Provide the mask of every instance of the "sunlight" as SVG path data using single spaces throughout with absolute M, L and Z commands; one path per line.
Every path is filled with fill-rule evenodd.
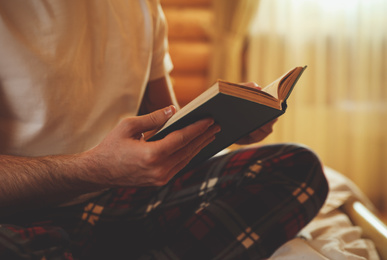
M 327 9 L 331 11 L 338 11 L 345 10 L 349 10 L 357 8 L 357 4 L 364 1 L 365 0 L 326 0 L 322 1 L 318 1 L 319 5 L 321 5 L 322 8 Z M 314 1 L 316 0 L 311 0 Z
M 370 223 L 380 234 L 382 236 L 385 238 L 387 238 L 387 229 L 386 225 L 382 222 L 362 204 L 358 202 L 355 202 L 354 205 L 354 209 Z

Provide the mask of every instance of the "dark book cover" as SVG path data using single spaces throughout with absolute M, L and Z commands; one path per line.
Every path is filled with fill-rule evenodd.
M 184 127 L 206 117 L 210 117 L 214 119 L 216 123 L 220 125 L 222 130 L 216 135 L 216 139 L 197 154 L 183 170 L 186 171 L 201 163 L 232 144 L 244 136 L 255 130 L 284 113 L 284 110 L 280 110 L 247 100 L 221 93 L 219 93 L 171 125 L 151 137 L 148 141 L 155 141 L 163 138 L 168 134 Z
M 260 104 L 273 97 L 263 90 L 259 94 L 267 93 L 260 97 L 262 98 L 248 100 L 251 96 L 245 96 L 246 98 L 237 97 L 238 90 L 226 94 L 222 92 L 218 85 L 218 89 L 211 88 L 201 95 L 205 96 L 210 95 L 209 99 L 202 103 L 179 119 L 161 130 L 147 140 L 150 141 L 155 141 L 163 138 L 168 134 L 191 124 L 201 119 L 209 117 L 213 118 L 217 124 L 221 126 L 221 131 L 216 134 L 216 139 L 200 151 L 188 164 L 183 170 L 184 171 L 191 169 L 234 143 L 251 132 L 257 129 L 285 113 L 287 106 L 287 100 L 295 85 L 306 68 L 306 67 L 296 67 L 278 79 L 281 86 L 286 86 L 282 102 L 278 101 L 279 108 L 275 108 L 268 105 Z M 236 88 L 248 95 L 255 95 L 251 92 L 251 88 L 231 83 L 224 82 L 221 84 L 236 85 Z M 202 96 L 193 101 L 201 101 Z M 191 105 L 194 106 L 194 103 L 190 103 Z M 281 89 L 277 88 L 277 92 Z

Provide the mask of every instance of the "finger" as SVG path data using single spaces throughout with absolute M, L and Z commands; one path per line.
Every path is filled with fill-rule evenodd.
M 209 137 L 207 136 L 198 138 L 191 142 L 190 145 L 174 153 L 170 158 L 170 162 L 174 162 L 175 163 L 171 163 L 171 169 L 168 171 L 169 173 L 168 179 L 170 179 L 187 165 L 200 151 L 216 139 L 215 135 L 210 135 Z
M 187 145 L 183 147 L 179 150 L 172 154 L 171 157 L 176 159 L 176 161 L 180 161 L 184 159 L 185 158 L 189 158 L 191 159 L 198 153 L 206 146 L 215 139 L 216 133 L 220 132 L 220 128 L 218 125 L 214 125 L 209 128 L 205 133 L 199 136 L 193 140 Z
M 264 139 L 273 132 L 273 126 L 274 122 L 272 122 L 265 125 L 257 130 L 254 131 L 249 134 L 249 142 L 258 142 L 263 140 Z
M 215 126 L 211 126 L 206 132 L 190 142 L 183 148 L 174 152 L 174 153 L 168 155 L 165 150 L 163 154 L 165 159 L 161 161 L 162 166 L 159 169 L 158 173 L 154 174 L 152 182 L 157 186 L 166 184 L 170 179 L 190 161 L 200 150 L 206 146 L 215 139 L 215 133 L 219 131 L 219 127 Z
M 241 145 L 250 144 L 256 142 L 262 141 L 264 139 L 273 132 L 273 129 L 274 125 L 278 120 L 278 118 L 276 118 L 263 126 L 240 139 L 236 142 L 237 144 Z
M 156 141 L 157 145 L 160 145 L 164 151 L 169 152 L 169 154 L 172 154 L 178 150 L 186 146 L 193 140 L 199 136 L 204 134 L 214 123 L 214 120 L 210 118 L 206 118 L 198 121 L 179 130 L 173 132 L 169 134 L 163 139 Z M 210 132 L 210 134 L 215 134 L 213 133 Z
M 132 118 L 132 124 L 130 129 L 132 134 L 137 134 L 157 129 L 161 128 L 166 122 L 166 121 L 172 117 L 172 115 L 176 113 L 176 110 L 174 106 L 170 106 L 163 109 L 157 110 L 149 114 Z
M 186 166 L 192 160 L 194 156 L 189 156 L 184 159 L 179 161 L 178 162 L 171 170 L 170 173 L 172 174 L 168 177 L 171 179 L 172 178 Z M 203 146 L 198 148 L 197 151 L 191 155 L 195 154 L 195 155 L 201 150 L 209 144 L 215 140 L 215 137 L 213 137 L 209 139 L 208 140 L 206 143 L 203 143 Z
M 251 141 L 255 142 L 258 142 L 264 139 L 270 132 L 267 132 L 267 130 L 263 130 L 262 128 L 260 129 L 250 133 L 249 135 L 250 143 Z
M 260 90 L 262 89 L 257 83 L 253 82 L 244 82 L 246 83 L 241 83 L 241 85 L 247 86 L 249 87 L 256 88 Z

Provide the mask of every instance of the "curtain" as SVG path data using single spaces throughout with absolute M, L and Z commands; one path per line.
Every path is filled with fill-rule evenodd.
M 387 211 L 387 54 L 387 1 L 383 0 L 261 0 L 257 15 L 254 19 L 247 51 L 247 75 L 245 80 L 254 81 L 263 86 L 269 83 L 292 67 L 308 65 L 307 69 L 294 90 L 288 102 L 288 110 L 276 125 L 273 134 L 264 142 L 295 142 L 302 143 L 312 148 L 320 157 L 323 163 L 341 172 L 355 182 L 375 204 L 379 209 Z
M 243 66 L 242 55 L 248 34 L 250 30 L 251 21 L 256 14 L 257 7 L 259 3 L 259 0 L 213 0 L 214 24 L 214 31 L 212 34 L 214 38 L 212 40 L 213 47 L 209 76 L 210 84 L 219 78 L 230 81 L 236 82 L 240 82 L 242 78 L 242 64 Z

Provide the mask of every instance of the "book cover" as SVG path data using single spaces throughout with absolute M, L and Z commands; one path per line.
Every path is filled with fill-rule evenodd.
M 226 90 L 227 94 L 223 93 L 219 84 L 227 84 L 227 82 L 220 81 L 186 106 L 176 113 L 166 124 L 163 128 L 147 141 L 155 141 L 163 138 L 168 134 L 204 118 L 210 117 L 214 119 L 216 123 L 220 125 L 222 130 L 216 135 L 216 139 L 197 154 L 182 171 L 186 171 L 208 159 L 217 153 L 231 145 L 241 138 L 285 113 L 287 106 L 286 101 L 305 68 L 304 66 L 302 69 L 297 71 L 297 75 L 289 76 L 293 73 L 289 72 L 277 80 L 279 85 L 287 79 L 291 78 L 291 82 L 286 82 L 288 90 L 282 101 L 278 98 L 279 106 L 275 107 L 266 104 L 262 104 L 269 95 L 266 93 L 259 93 L 263 96 L 256 99 L 263 99 L 263 102 L 256 101 L 252 98 L 247 99 L 240 96 L 246 96 L 246 93 L 239 95 L 238 91 L 232 94 Z M 253 95 L 248 88 L 243 87 L 248 93 L 248 95 Z M 226 87 L 231 87 L 238 84 L 231 83 Z

